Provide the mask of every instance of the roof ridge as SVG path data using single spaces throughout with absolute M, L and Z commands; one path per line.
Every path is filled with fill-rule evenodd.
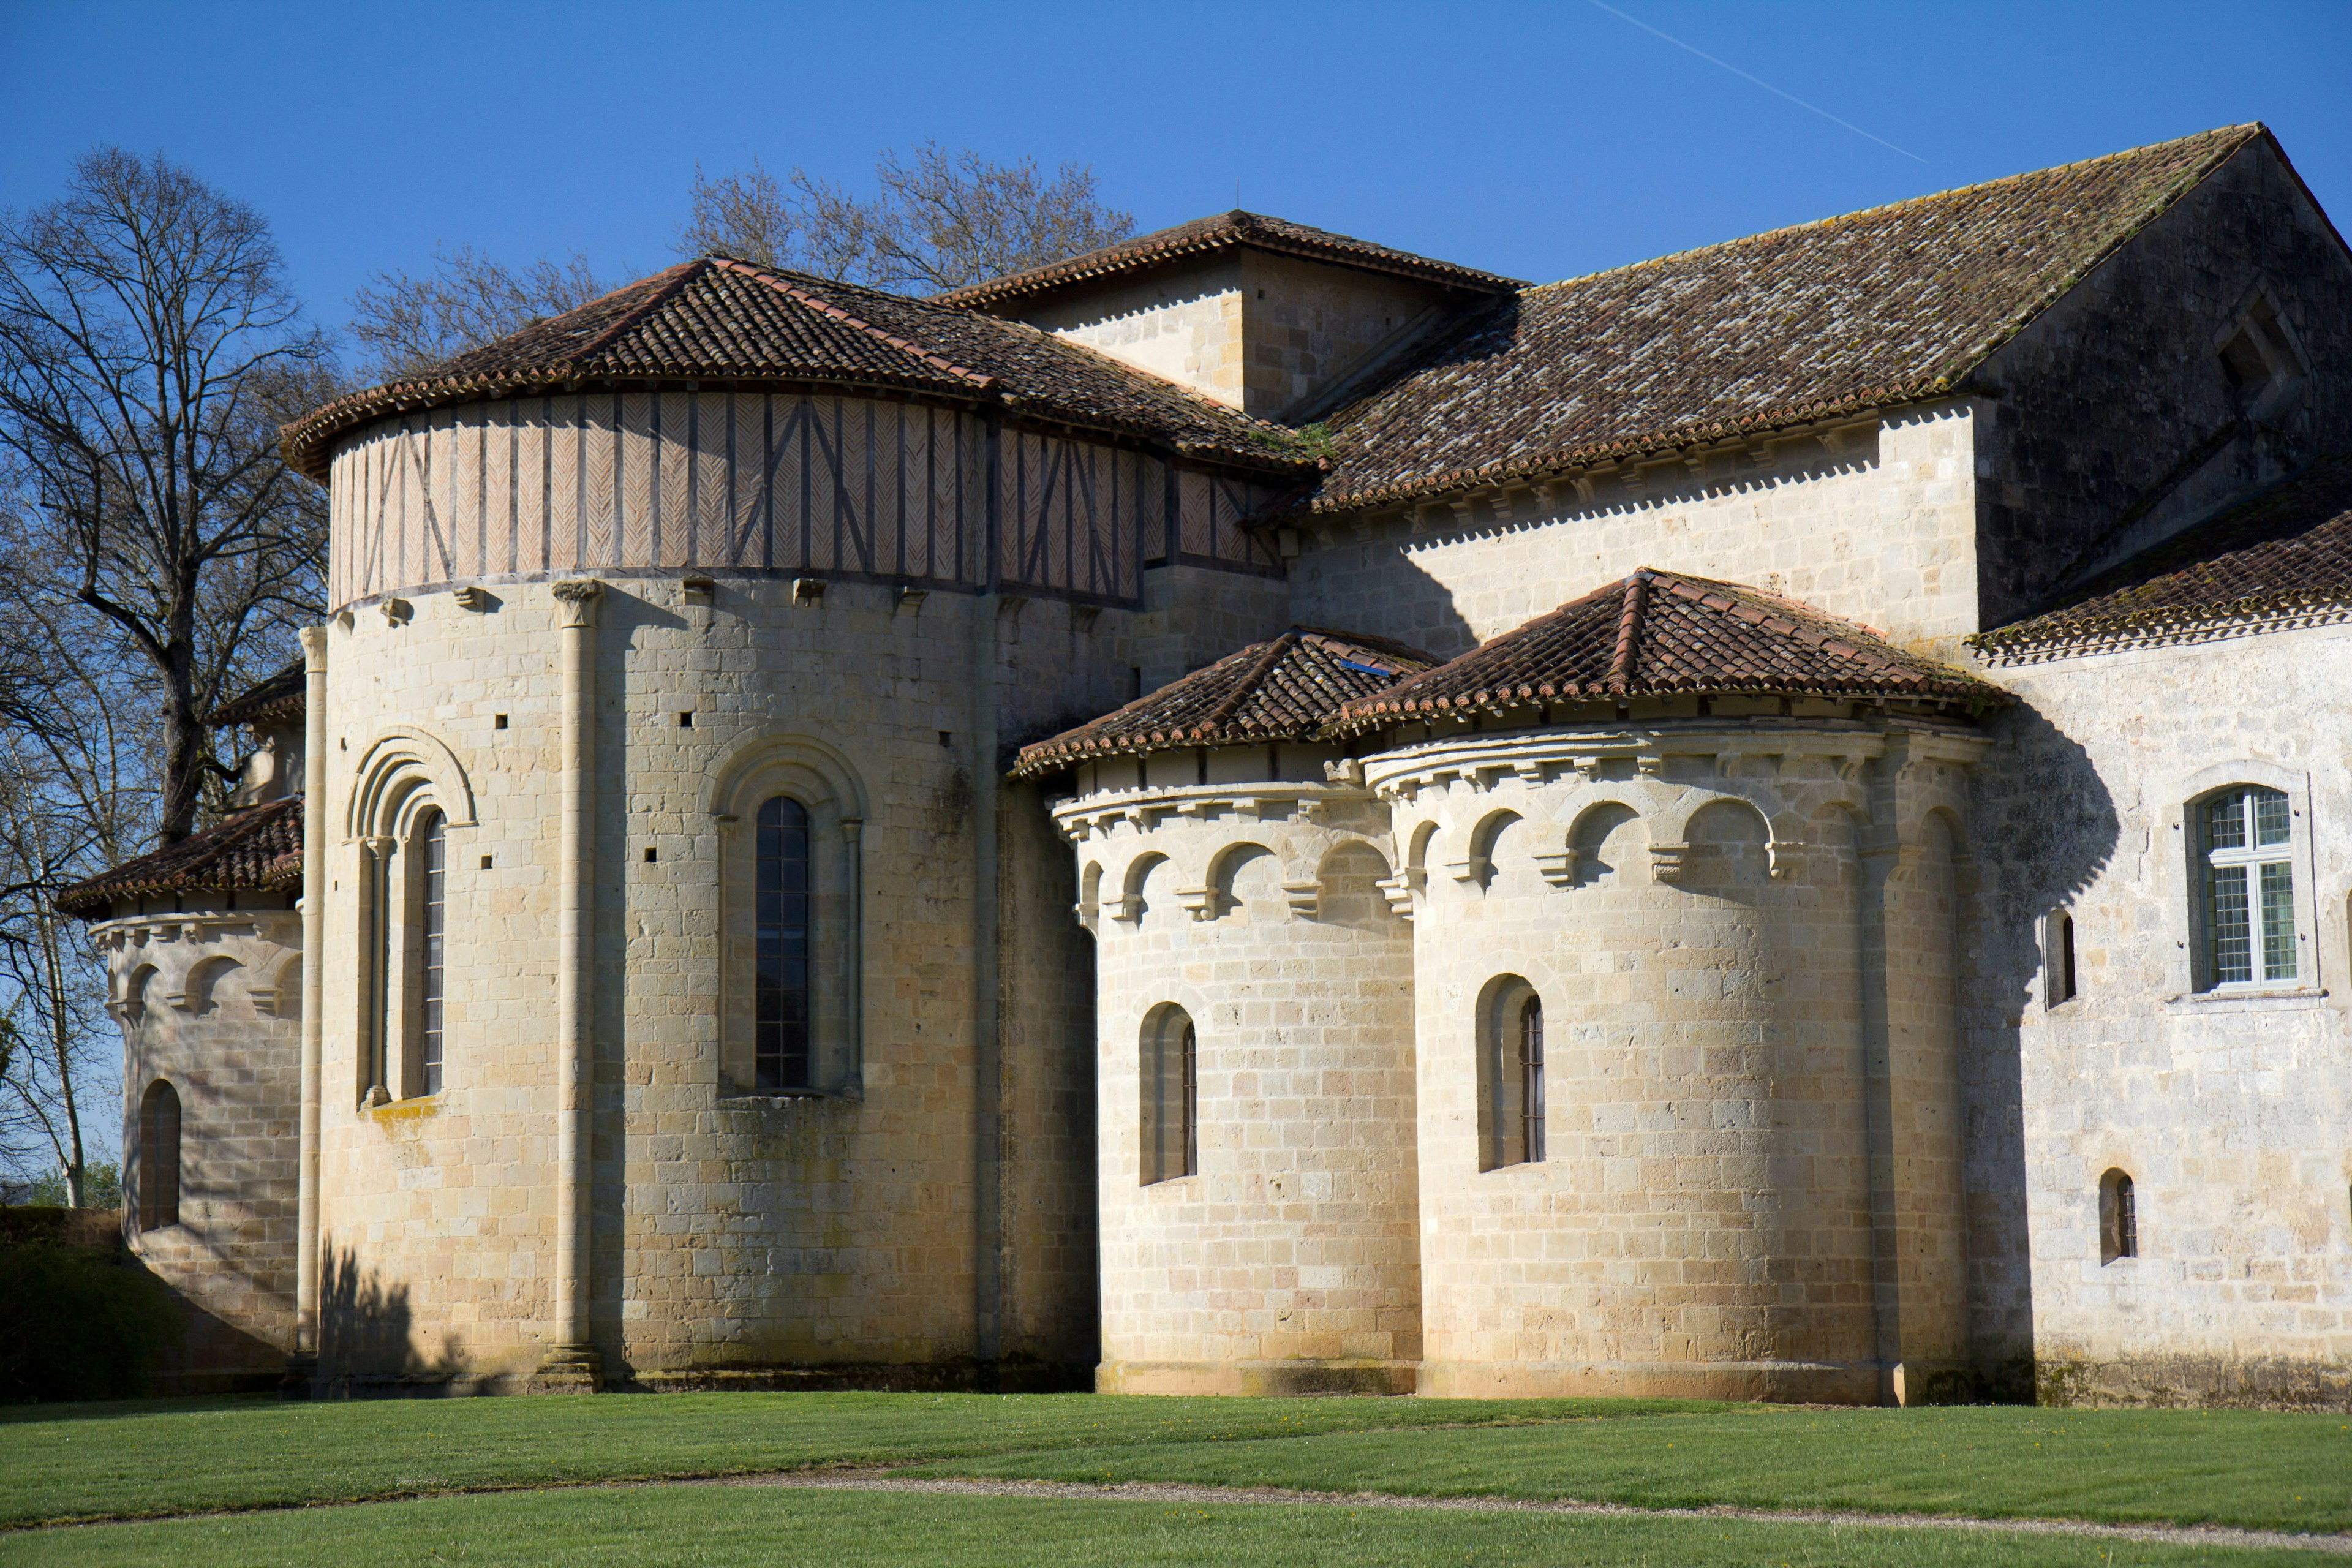
M 567 358 L 566 363 L 573 367 L 606 349 L 628 330 L 639 323 L 660 306 L 677 297 L 703 263 L 696 260 L 677 264 L 634 285 L 640 287 L 648 282 L 657 283 L 640 302 L 627 310 Z
M 2212 138 L 2245 132 L 2227 147 L 2231 154 L 2268 131 L 2264 122 L 2258 121 L 2221 127 L 2063 163 L 2036 168 L 1881 203 L 1874 205 L 1685 247 L 1678 250 L 1528 286 L 1517 291 L 1521 295 L 1541 293 L 1811 230 L 1848 224 L 1923 203 L 1958 197 L 2047 175 L 2061 174 Z M 2183 192 L 2210 174 L 2219 162 L 2210 162 L 2183 186 Z
M 1651 574 L 1648 568 L 1638 568 L 1620 584 L 1623 595 L 1607 689 L 1620 698 L 1628 694 L 1638 639 L 1646 605 L 1646 587 Z
M 703 259 L 713 267 L 748 277 L 771 288 L 806 308 L 812 309 L 942 372 L 964 379 L 982 390 L 995 388 L 998 379 L 958 363 L 939 350 L 892 332 L 865 320 L 813 290 L 786 281 L 779 273 L 760 264 L 728 257 L 709 257 Z
M 1224 697 L 1190 727 L 1196 733 L 1212 732 L 1233 715 L 1300 643 L 1299 634 L 1291 628 L 1268 640 L 1258 658 Z

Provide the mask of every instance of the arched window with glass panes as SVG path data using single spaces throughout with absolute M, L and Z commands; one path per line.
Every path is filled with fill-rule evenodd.
M 2198 802 L 2191 813 L 2197 861 L 2195 885 L 2200 988 L 2209 991 L 2291 986 L 2301 977 L 2294 870 L 2295 822 L 2288 795 L 2275 789 L 2242 784 L 2217 792 Z
M 777 796 L 761 803 L 757 816 L 754 929 L 754 1068 L 756 1088 L 764 1091 L 803 1089 L 812 1087 L 811 888 L 809 817 L 806 808 L 790 797 Z

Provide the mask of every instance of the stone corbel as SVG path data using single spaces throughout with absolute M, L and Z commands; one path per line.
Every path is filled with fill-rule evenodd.
M 1205 885 L 1176 889 L 1180 905 L 1195 922 L 1204 922 L 1214 920 L 1216 912 L 1216 896 L 1214 889 Z
M 1139 923 L 1143 911 L 1144 900 L 1138 895 L 1125 895 L 1104 900 L 1102 907 L 1114 921 L 1129 924 Z
M 1095 902 L 1082 900 L 1072 905 L 1073 913 L 1078 923 L 1091 934 L 1097 933 L 1099 929 L 1100 905 Z
M 1413 918 L 1415 895 L 1425 884 L 1426 872 L 1418 868 L 1405 868 L 1391 877 L 1377 879 L 1374 884 L 1382 893 L 1391 910 L 1409 923 Z
M 1483 887 L 1492 868 L 1491 860 L 1486 856 L 1473 856 L 1462 861 L 1447 863 L 1446 868 L 1454 880 L 1465 884 Z
M 1691 846 L 1685 842 L 1662 842 L 1652 844 L 1649 847 L 1654 881 L 1664 883 L 1679 883 Z
M 1292 914 L 1310 919 L 1318 915 L 1321 886 L 1318 879 L 1297 881 L 1285 881 L 1279 885 Z
M 1801 847 L 1797 844 L 1773 837 L 1767 843 L 1768 874 L 1772 880 L 1787 880 L 1793 875 L 1802 853 Z
M 1325 763 L 1323 769 L 1328 783 L 1336 785 L 1358 788 L 1363 787 L 1365 783 L 1364 768 L 1360 759 L 1347 758 Z
M 161 999 L 166 1006 L 174 1011 L 191 1014 L 194 1009 L 194 1002 L 186 993 L 184 976 L 179 988 L 163 994 Z
M 1580 851 L 1572 847 L 1555 851 L 1538 853 L 1532 858 L 1543 879 L 1551 886 L 1562 888 L 1573 887 L 1577 881 L 1580 860 Z
M 388 625 L 397 627 L 408 624 L 414 617 L 414 605 L 408 601 L 396 597 L 389 597 L 381 602 L 380 608 Z
M 482 612 L 491 608 L 492 597 L 488 591 L 478 585 L 469 584 L 457 589 L 453 595 L 455 602 L 462 608 L 471 612 Z
M 1658 777 L 1663 775 L 1665 766 L 1665 759 L 1663 753 L 1655 751 L 1645 750 L 1637 753 L 1635 760 L 1636 773 L 1643 777 Z

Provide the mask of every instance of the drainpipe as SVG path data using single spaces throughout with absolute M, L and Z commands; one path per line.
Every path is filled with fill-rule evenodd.
M 299 633 L 305 663 L 305 710 L 301 993 L 295 1342 L 286 1375 L 285 1392 L 307 1395 L 317 1367 L 319 1347 L 320 1254 L 320 1187 L 322 1088 L 323 973 L 328 883 L 326 863 L 327 758 L 327 632 L 323 626 L 308 626 Z
M 549 1391 L 593 1391 L 602 1368 L 590 1332 L 591 1182 L 593 1177 L 594 789 L 597 612 L 604 584 L 593 579 L 560 582 L 552 588 L 559 622 L 562 724 L 557 1005 L 558 1102 L 553 1341 L 535 1383 Z

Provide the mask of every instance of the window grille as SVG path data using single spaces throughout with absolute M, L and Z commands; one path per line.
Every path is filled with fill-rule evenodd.
M 2102 1178 L 2100 1188 L 2101 1250 L 2103 1265 L 2139 1256 L 2134 1183 L 2128 1174 L 2119 1170 L 2110 1170 Z
M 2292 867 L 2292 816 L 2287 796 L 2274 790 L 2247 785 L 2228 790 L 2204 802 L 2200 810 L 2205 960 L 2209 987 L 2294 982 L 2298 976 L 2297 939 Z
M 781 795 L 763 802 L 757 815 L 755 1000 L 755 1072 L 757 1088 L 765 1091 L 810 1088 L 812 1062 L 811 910 L 808 814 L 800 804 Z
M 1520 1008 L 1518 1057 L 1521 1084 L 1522 1146 L 1527 1162 L 1540 1162 L 1546 1158 L 1543 1011 L 1539 997 L 1530 994 Z
M 139 1224 L 144 1231 L 180 1224 L 180 1164 L 181 1104 L 175 1089 L 167 1080 L 156 1079 L 142 1097 L 140 1123 Z
M 437 1094 L 442 1089 L 444 1058 L 446 849 L 446 819 L 437 812 L 432 813 L 422 837 L 424 889 L 421 927 L 420 1056 L 424 1094 Z
M 1546 1136 L 1545 1048 L 1542 1003 L 1531 985 L 1520 976 L 1504 975 L 1490 981 L 1481 993 L 1476 1026 L 1478 1101 L 1477 1154 L 1480 1169 L 1488 1171 L 1545 1159 Z

